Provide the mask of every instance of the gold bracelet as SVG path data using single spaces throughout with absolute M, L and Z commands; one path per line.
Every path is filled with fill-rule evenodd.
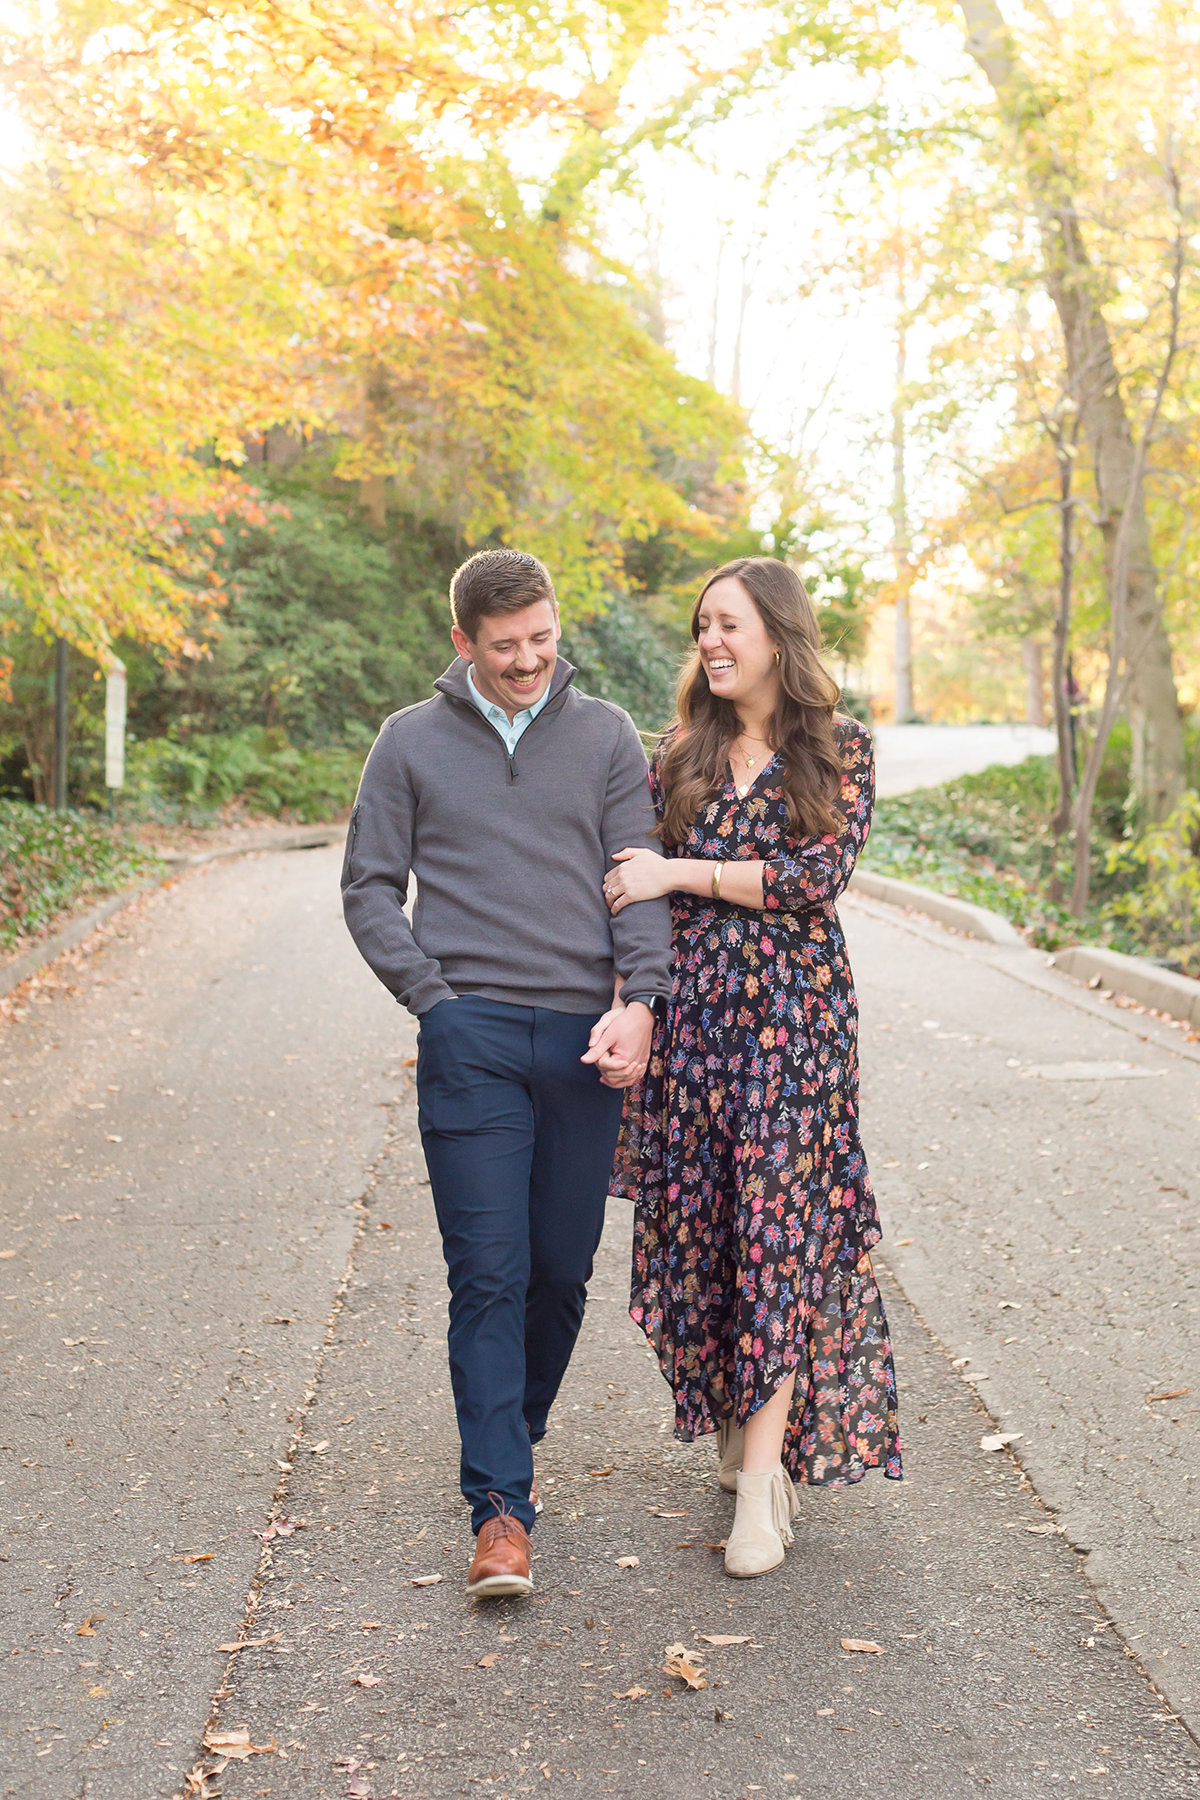
M 720 900 L 720 890 L 723 865 L 722 861 L 717 861 L 714 865 L 712 880 L 712 896 L 714 900 Z

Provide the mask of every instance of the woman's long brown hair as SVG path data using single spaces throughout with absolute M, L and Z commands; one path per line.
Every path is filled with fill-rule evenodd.
M 782 691 L 779 706 L 767 728 L 771 744 L 783 761 L 783 788 L 792 832 L 798 836 L 836 834 L 842 827 L 836 808 L 843 766 L 832 722 L 841 691 L 820 661 L 820 631 L 816 614 L 801 580 L 786 564 L 771 558 L 739 558 L 724 565 L 709 577 L 692 610 L 692 638 L 698 641 L 700 611 L 706 594 L 717 581 L 735 578 L 749 595 L 778 651 Z M 677 726 L 659 769 L 664 801 L 663 840 L 683 844 L 698 813 L 725 781 L 730 749 L 741 728 L 734 704 L 713 694 L 698 648 L 681 672 L 676 692 Z

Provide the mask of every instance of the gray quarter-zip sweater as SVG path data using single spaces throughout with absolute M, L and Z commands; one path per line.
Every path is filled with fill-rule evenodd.
M 459 658 L 435 684 L 436 695 L 387 718 L 367 759 L 350 823 L 342 879 L 345 918 L 359 950 L 385 987 L 418 1016 L 449 995 L 473 994 L 508 1003 L 578 1014 L 601 1012 L 611 1004 L 615 972 L 624 977 L 629 996 L 664 996 L 670 993 L 670 914 L 666 899 L 635 903 L 611 918 L 601 890 L 613 853 L 627 847 L 657 847 L 645 755 L 632 721 L 619 707 L 574 689 L 575 668 L 560 658 L 552 675 L 548 701 L 509 755 L 503 739 L 470 699 L 464 662 Z M 418 893 L 411 929 L 403 909 L 413 874 Z

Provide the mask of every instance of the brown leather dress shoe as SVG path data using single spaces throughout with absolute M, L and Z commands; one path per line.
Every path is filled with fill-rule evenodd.
M 534 1586 L 530 1575 L 530 1536 L 519 1521 L 502 1507 L 497 1516 L 486 1521 L 478 1534 L 475 1554 L 469 1573 L 466 1592 L 469 1597 L 499 1597 L 528 1595 Z

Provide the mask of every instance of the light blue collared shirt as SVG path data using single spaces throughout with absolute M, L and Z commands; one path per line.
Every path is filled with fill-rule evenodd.
M 485 699 L 480 693 L 474 681 L 472 666 L 468 665 L 467 678 L 472 700 L 485 718 L 496 730 L 504 741 L 508 753 L 511 758 L 521 736 L 547 703 L 550 693 L 550 683 L 537 703 L 529 708 L 517 712 L 510 723 L 507 715 L 501 707 Z

